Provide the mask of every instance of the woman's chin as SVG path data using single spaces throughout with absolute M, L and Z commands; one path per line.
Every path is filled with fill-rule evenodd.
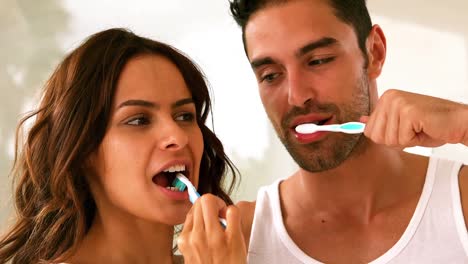
M 171 212 L 167 212 L 162 216 L 156 217 L 159 219 L 153 219 L 157 222 L 161 222 L 164 224 L 173 226 L 182 224 L 185 222 L 186 216 L 190 209 L 190 205 L 186 208 L 177 208 L 179 209 Z

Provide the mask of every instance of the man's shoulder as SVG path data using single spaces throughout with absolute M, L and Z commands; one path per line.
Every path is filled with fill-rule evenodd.
M 241 201 L 236 204 L 237 208 L 238 207 L 241 214 L 242 224 L 242 229 L 247 249 L 249 245 L 249 243 L 251 230 L 255 211 L 256 201 Z
M 248 225 L 251 226 L 252 224 L 255 211 L 256 201 L 241 201 L 236 204 L 240 211 L 243 223 Z
M 236 205 L 239 209 L 243 215 L 248 216 L 250 215 L 253 218 L 254 213 L 256 204 L 256 201 L 241 201 L 236 204 Z

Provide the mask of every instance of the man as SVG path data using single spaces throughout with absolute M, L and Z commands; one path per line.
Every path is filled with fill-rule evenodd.
M 280 139 L 300 167 L 291 177 L 260 189 L 256 203 L 242 202 L 238 205 L 243 216 L 243 228 L 249 263 L 468 263 L 468 237 L 465 224 L 468 214 L 468 168 L 459 163 L 414 155 L 401 151 L 405 147 L 418 145 L 433 147 L 448 143 L 462 143 L 468 146 L 468 106 L 437 98 L 390 89 L 378 99 L 376 80 L 382 70 L 386 55 L 386 39 L 379 25 L 372 25 L 364 0 L 308 0 L 274 1 L 233 0 L 231 4 L 231 12 L 242 29 L 245 52 L 258 81 L 260 95 L 266 111 Z M 334 124 L 360 120 L 367 123 L 364 134 L 353 135 L 328 132 L 302 134 L 295 131 L 296 126 L 303 123 Z

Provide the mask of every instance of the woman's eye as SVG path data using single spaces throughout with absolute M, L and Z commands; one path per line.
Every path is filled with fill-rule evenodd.
M 308 64 L 311 66 L 316 66 L 320 65 L 325 64 L 334 60 L 336 58 L 334 57 L 327 57 L 329 58 L 324 58 L 313 60 L 311 60 Z
M 127 121 L 126 122 L 127 125 L 136 126 L 141 126 L 146 125 L 150 123 L 150 120 L 148 118 L 140 116 L 141 117 L 136 117 L 131 119 Z
M 191 121 L 195 120 L 195 114 L 187 112 L 188 113 L 183 113 L 177 116 L 176 116 L 175 120 L 178 121 Z

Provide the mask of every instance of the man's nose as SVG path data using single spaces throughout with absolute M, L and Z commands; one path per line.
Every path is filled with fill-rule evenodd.
M 310 79 L 311 78 L 307 78 L 307 73 L 299 70 L 293 70 L 288 73 L 288 104 L 299 107 L 303 107 L 309 102 L 313 100 L 316 96 L 316 92 Z
M 157 132 L 159 136 L 159 141 L 158 145 L 161 150 L 179 150 L 183 148 L 187 145 L 189 140 L 188 135 L 184 129 L 176 122 L 172 120 L 172 121 L 166 123 L 161 125 Z

